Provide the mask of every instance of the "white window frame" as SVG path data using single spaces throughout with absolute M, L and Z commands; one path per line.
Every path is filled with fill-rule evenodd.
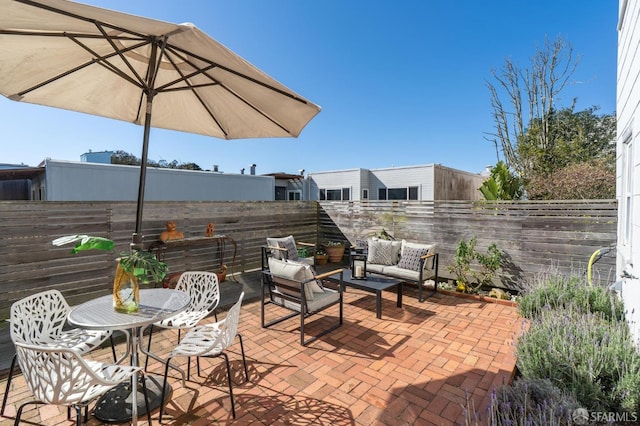
M 621 211 L 622 215 L 621 219 L 621 237 L 623 246 L 627 247 L 631 246 L 632 236 L 633 188 L 634 159 L 633 158 L 633 140 L 631 132 L 626 132 L 622 144 L 622 161 L 621 204 L 622 202 Z
M 298 201 L 302 200 L 302 191 L 300 190 L 287 190 L 287 201 Z M 292 197 L 293 194 L 293 199 Z M 297 199 L 296 197 L 297 194 Z

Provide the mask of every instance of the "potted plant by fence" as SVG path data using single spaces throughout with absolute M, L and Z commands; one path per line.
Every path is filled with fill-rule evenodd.
M 133 250 L 128 253 L 122 252 L 117 260 L 116 272 L 113 285 L 113 301 L 114 309 L 121 312 L 134 312 L 138 310 L 139 302 L 139 283 L 149 283 L 149 277 L 154 282 L 161 282 L 168 270 L 168 265 L 158 260 L 154 254 L 140 250 Z M 52 242 L 56 247 L 72 243 L 77 243 L 71 251 L 73 255 L 80 251 L 94 249 L 109 251 L 114 250 L 114 242 L 107 238 L 83 235 L 72 235 L 58 238 Z
M 328 261 L 328 256 L 325 250 L 323 249 L 318 249 L 315 256 L 316 260 L 316 265 L 326 265 Z
M 334 241 L 330 241 L 325 244 L 325 249 L 329 259 L 328 259 L 330 263 L 340 263 L 343 258 L 345 247 L 342 242 Z
M 488 247 L 485 253 L 480 252 L 476 248 L 477 239 L 474 235 L 467 243 L 464 239 L 460 240 L 456 248 L 453 261 L 448 267 L 449 272 L 453 273 L 456 277 L 457 291 L 468 293 L 477 293 L 482 286 L 487 286 L 491 285 L 497 271 L 501 267 L 502 261 L 502 253 L 497 247 L 496 243 L 492 242 Z

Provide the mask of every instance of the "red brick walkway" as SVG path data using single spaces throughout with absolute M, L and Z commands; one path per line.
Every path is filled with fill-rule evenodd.
M 384 293 L 382 320 L 375 319 L 375 295 L 350 289 L 345 293 L 344 326 L 306 347 L 299 345 L 298 319 L 294 318 L 267 329 L 260 328 L 260 304 L 253 301 L 242 306 L 239 331 L 243 334 L 251 382 L 245 383 L 238 344 L 231 348 L 230 358 L 234 372 L 234 391 L 238 419 L 232 419 L 224 363 L 221 358 L 202 360 L 203 377 L 198 377 L 193 367 L 191 380 L 184 389 L 176 374 L 171 381 L 174 391 L 162 423 L 174 425 L 246 424 L 267 425 L 442 425 L 463 424 L 463 405 L 468 394 L 480 412 L 486 406 L 491 390 L 510 378 L 515 364 L 513 341 L 521 330 L 521 322 L 514 307 L 438 294 L 420 304 L 416 299 L 417 290 L 405 287 L 404 307 L 396 308 L 395 293 Z M 54 406 L 29 406 L 23 415 L 24 421 L 46 425 L 71 425 L 66 419 L 66 409 Z M 19 375 L 14 381 L 5 418 L 0 418 L 0 424 L 12 424 L 17 407 L 31 396 Z M 154 352 L 165 355 L 178 337 L 174 332 L 164 332 L 164 338 L 154 337 Z M 310 331 L 332 319 L 320 314 L 309 319 Z M 110 349 L 101 349 L 90 356 L 110 360 Z M 152 363 L 149 370 L 159 374 L 162 370 L 160 363 Z M 90 418 L 90 425 L 101 424 L 94 418 Z M 330 315 L 337 311 L 337 307 L 324 312 Z M 4 389 L 5 381 L 0 381 L 0 389 Z M 153 420 L 157 424 L 157 410 Z

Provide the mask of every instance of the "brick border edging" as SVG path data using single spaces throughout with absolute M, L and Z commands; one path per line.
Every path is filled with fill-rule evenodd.
M 500 304 L 508 306 L 516 307 L 518 306 L 517 302 L 509 300 L 499 299 L 482 295 L 477 295 L 442 289 L 438 289 L 437 292 L 441 294 L 457 297 L 487 302 L 488 303 L 493 303 Z

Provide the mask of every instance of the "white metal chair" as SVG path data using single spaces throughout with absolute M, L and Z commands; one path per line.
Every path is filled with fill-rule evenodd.
M 165 363 L 164 380 L 161 401 L 164 401 L 168 370 L 172 358 L 181 356 L 186 357 L 216 357 L 221 356 L 225 358 L 233 418 L 236 417 L 234 401 L 233 397 L 231 371 L 227 354 L 224 351 L 234 343 L 236 335 L 239 338 L 246 380 L 249 381 L 249 378 L 243 344 L 242 337 L 238 332 L 239 315 L 244 293 L 243 291 L 239 296 L 239 300 L 229 310 L 225 319 L 209 324 L 198 326 L 189 331 L 178 345 L 170 354 Z M 159 421 L 162 421 L 164 406 L 160 407 Z M 198 367 L 198 375 L 201 373 Z
M 97 347 L 108 338 L 110 338 L 114 360 L 116 355 L 111 331 L 87 330 L 77 328 L 69 329 L 64 328 L 70 307 L 60 292 L 54 289 L 38 293 L 19 300 L 12 305 L 10 311 L 10 334 L 13 342 L 35 345 L 41 345 L 48 344 L 60 348 L 74 349 L 83 355 Z M 10 368 L 0 414 L 4 415 L 17 357 L 14 353 Z
M 48 404 L 63 405 L 75 408 L 76 412 L 76 424 L 81 426 L 83 417 L 81 413 L 83 407 L 87 407 L 90 402 L 115 386 L 127 380 L 137 379 L 136 375 L 140 372 L 141 367 L 122 366 L 115 364 L 110 364 L 84 359 L 77 350 L 47 345 L 30 345 L 20 342 L 16 342 L 16 352 L 19 363 L 28 386 L 37 400 L 25 402 L 18 409 L 15 421 L 15 426 L 19 424 L 24 406 L 31 404 Z M 146 387 L 143 385 L 149 424 L 151 423 Z M 87 410 L 84 417 L 86 423 Z
M 145 363 L 145 371 L 148 366 L 148 358 L 151 356 L 161 362 L 165 361 L 150 352 L 151 343 L 154 326 L 167 329 L 178 329 L 178 341 L 180 341 L 181 331 L 193 328 L 204 318 L 214 312 L 218 305 L 220 297 L 218 278 L 215 273 L 202 271 L 188 271 L 181 274 L 175 289 L 188 293 L 191 299 L 187 309 L 171 317 L 159 322 L 153 324 L 149 326 L 149 338 L 146 352 L 147 356 Z M 187 375 L 190 375 L 190 364 L 189 362 Z

